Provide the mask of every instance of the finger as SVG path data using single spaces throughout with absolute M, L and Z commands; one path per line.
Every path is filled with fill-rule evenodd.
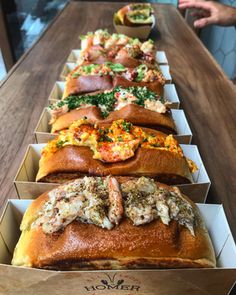
M 179 4 L 188 3 L 204 2 L 208 0 L 179 0 L 178 4 L 179 2 Z
M 197 28 L 202 28 L 206 26 L 211 24 L 215 24 L 215 19 L 212 17 L 208 17 L 206 18 L 202 18 L 198 20 L 197 19 L 194 23 L 194 27 Z
M 211 8 L 211 4 L 210 6 L 208 2 L 207 4 L 207 0 L 206 2 L 204 1 L 199 1 L 201 2 L 197 2 L 185 3 L 179 4 L 179 8 L 182 9 L 195 8 L 207 10 L 209 11 Z

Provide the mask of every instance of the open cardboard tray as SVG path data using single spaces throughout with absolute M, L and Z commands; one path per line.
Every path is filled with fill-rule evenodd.
M 192 133 L 189 126 L 185 115 L 183 110 L 172 110 L 172 114 L 176 127 L 177 131 L 177 135 L 173 136 L 178 140 L 178 142 L 183 144 L 187 144 L 191 143 L 192 137 Z M 47 142 L 55 137 L 56 136 L 50 133 L 51 129 L 51 125 L 49 123 L 50 119 L 50 115 L 46 108 L 45 108 L 42 113 L 40 117 L 39 121 L 34 132 L 35 134 L 37 144 L 38 143 L 43 143 Z
M 41 157 L 41 150 L 47 144 L 30 144 L 27 150 L 22 163 L 20 167 L 14 180 L 14 184 L 17 191 L 18 197 L 21 199 L 33 199 L 37 197 L 46 191 L 59 185 L 55 183 L 49 183 L 35 182 L 36 175 L 38 171 L 39 167 L 39 161 Z M 191 159 L 196 163 L 199 169 L 193 175 L 194 183 L 190 184 L 177 185 L 184 194 L 185 194 L 195 202 L 201 203 L 205 202 L 206 197 L 210 186 L 210 181 L 204 166 L 198 150 L 197 146 L 193 145 L 180 144 L 186 157 Z
M 155 27 L 156 20 L 154 15 L 151 16 L 152 20 L 152 24 L 150 25 L 133 26 L 129 26 L 125 25 L 117 24 L 115 20 L 115 15 L 114 13 L 113 20 L 113 25 L 118 34 L 123 34 L 128 36 L 132 38 L 138 38 L 142 40 L 146 40 L 150 34 L 151 30 Z
M 187 295 L 227 295 L 233 286 L 236 276 L 236 247 L 222 205 L 198 204 L 198 206 L 204 219 L 213 243 L 217 260 L 217 268 L 213 269 L 200 269 L 132 270 L 98 271 L 51 271 L 11 266 L 10 264 L 15 246 L 19 238 L 20 234 L 19 228 L 22 217 L 31 200 L 9 200 L 0 220 L 0 286 L 1 294 L 17 294 L 31 295 L 35 294 L 39 295 L 52 294 L 71 294 L 73 293 L 83 295 L 87 294 L 100 295 L 120 294 L 129 295 L 135 294 L 150 295 L 176 294 Z
M 170 105 L 169 105 L 171 109 L 178 109 L 180 105 L 180 101 L 174 84 L 168 84 L 164 85 L 164 92 L 163 97 L 170 102 Z M 65 87 L 65 82 L 60 81 L 56 81 L 50 94 L 48 100 L 49 100 L 49 104 L 55 102 L 55 100 L 61 100 L 62 98 Z
M 74 51 L 73 49 L 68 57 L 67 62 L 70 63 L 77 63 L 78 59 L 79 59 L 81 50 L 79 49 L 74 49 Z M 164 51 L 157 51 L 156 54 L 156 60 L 159 65 L 168 64 L 168 61 L 166 55 Z
M 66 63 L 64 66 L 60 75 L 60 79 L 63 81 L 65 81 L 69 73 L 77 66 L 76 63 Z M 166 81 L 166 84 L 168 84 L 172 83 L 172 78 L 170 74 L 170 70 L 169 65 L 160 65 L 159 67 Z

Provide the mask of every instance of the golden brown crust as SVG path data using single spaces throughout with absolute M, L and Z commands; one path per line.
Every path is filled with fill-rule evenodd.
M 163 150 L 142 148 L 138 148 L 134 157 L 124 161 L 115 163 L 105 163 L 101 161 L 93 159 L 93 152 L 87 147 L 66 146 L 53 153 L 40 159 L 39 170 L 35 181 L 46 182 L 54 182 L 49 179 L 55 179 L 56 174 L 74 174 L 75 178 L 79 175 L 119 175 L 142 176 L 149 176 L 163 182 L 170 184 L 177 184 L 190 183 L 192 178 L 186 158 L 174 153 Z M 66 177 L 65 180 L 69 180 Z
M 69 225 L 62 231 L 52 234 L 45 234 L 41 228 L 24 231 L 14 253 L 13 264 L 41 268 L 45 268 L 61 270 L 88 269 L 93 269 L 160 268 L 215 267 L 215 262 L 214 251 L 208 234 L 202 222 L 197 207 L 187 198 L 186 198 L 194 208 L 198 221 L 195 231 L 195 237 L 184 227 L 173 221 L 168 226 L 157 220 L 145 225 L 139 226 L 133 226 L 129 219 L 125 219 L 115 228 L 111 230 L 106 230 L 91 224 L 86 224 L 75 221 Z M 23 220 L 22 225 L 26 227 L 32 222 L 43 204 L 49 198 L 46 192 L 37 199 L 34 200 Z M 118 181 L 123 182 L 122 178 L 119 176 Z
M 80 76 L 77 78 L 72 78 L 71 76 L 72 72 L 67 78 L 63 95 L 62 99 L 65 99 L 67 96 L 75 94 L 91 93 L 96 91 L 109 90 L 118 86 L 131 87 L 135 86 L 146 87 L 159 95 L 163 95 L 164 85 L 157 80 L 152 82 L 138 82 L 130 81 L 121 76 L 114 76 L 113 79 L 110 75 L 104 76 L 94 75 Z
M 110 123 L 121 118 L 132 123 L 134 125 L 147 127 L 159 130 L 167 134 L 176 134 L 176 130 L 174 122 L 170 112 L 166 112 L 165 114 L 161 114 L 157 112 L 149 110 L 135 104 L 129 104 L 119 110 L 111 112 L 107 118 L 103 119 L 99 108 L 95 106 L 88 107 L 74 110 L 68 112 L 57 118 L 55 122 L 52 124 L 52 128 L 51 133 L 55 133 L 61 130 L 67 129 L 75 121 L 81 119 L 86 116 L 91 124 L 98 123 Z
M 65 86 L 64 94 L 63 95 L 63 99 L 70 95 L 75 94 L 91 93 L 97 91 L 105 90 L 109 90 L 113 88 L 113 85 L 111 76 L 107 75 L 108 76 L 90 75 L 86 75 L 88 76 L 79 76 L 78 78 L 74 78 L 68 77 Z
M 100 109 L 98 107 L 94 106 L 89 106 L 89 107 L 77 109 L 72 110 L 62 115 L 55 120 L 52 125 L 51 133 L 56 133 L 62 130 L 68 129 L 69 127 L 73 122 L 83 118 L 86 117 L 91 124 L 94 124 L 98 122 L 103 120 Z
M 111 112 L 107 118 L 102 122 L 106 122 L 113 123 L 111 122 L 121 118 L 132 123 L 133 124 L 139 126 L 143 126 L 155 129 L 162 131 L 167 134 L 176 134 L 176 130 L 174 122 L 170 112 L 165 112 L 167 113 L 163 114 L 153 111 L 147 109 L 142 107 L 135 104 L 129 104 L 117 111 Z

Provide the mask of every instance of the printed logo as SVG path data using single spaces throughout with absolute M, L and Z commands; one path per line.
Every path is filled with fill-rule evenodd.
M 92 291 L 101 291 L 108 290 L 131 291 L 136 292 L 140 290 L 140 284 L 136 284 L 139 283 L 137 280 L 129 276 L 119 274 L 119 279 L 117 273 L 113 274 L 115 275 L 103 274 L 106 276 L 102 279 L 96 284 L 88 286 L 84 286 L 85 290 L 89 292 Z M 129 281 L 133 279 L 134 280 L 135 280 L 135 284 L 126 283 L 125 280 L 125 279 L 129 279 Z

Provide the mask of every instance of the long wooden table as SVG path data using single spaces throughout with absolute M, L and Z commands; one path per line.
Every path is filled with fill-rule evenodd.
M 235 130 L 236 122 L 236 105 L 235 100 L 236 94 L 231 83 L 196 36 L 186 24 L 179 12 L 172 5 L 154 5 L 157 18 L 157 27 L 151 35 L 157 42 L 158 48 L 166 52 L 171 69 L 171 73 L 188 120 L 193 133 L 193 143 L 198 145 L 201 154 L 212 183 L 207 202 L 223 203 L 233 234 L 236 239 L 236 159 L 235 152 L 236 134 Z M 10 72 L 6 79 L 2 82 L 0 90 L 0 134 L 1 158 L 0 181 L 0 208 L 2 209 L 8 198 L 16 198 L 17 196 L 12 182 L 26 150 L 27 145 L 34 142 L 34 136 L 33 131 L 41 113 L 47 102 L 48 96 L 71 50 L 80 46 L 78 35 L 101 28 L 107 28 L 113 32 L 112 17 L 113 13 L 125 3 L 70 2 L 34 46 L 24 55 Z

